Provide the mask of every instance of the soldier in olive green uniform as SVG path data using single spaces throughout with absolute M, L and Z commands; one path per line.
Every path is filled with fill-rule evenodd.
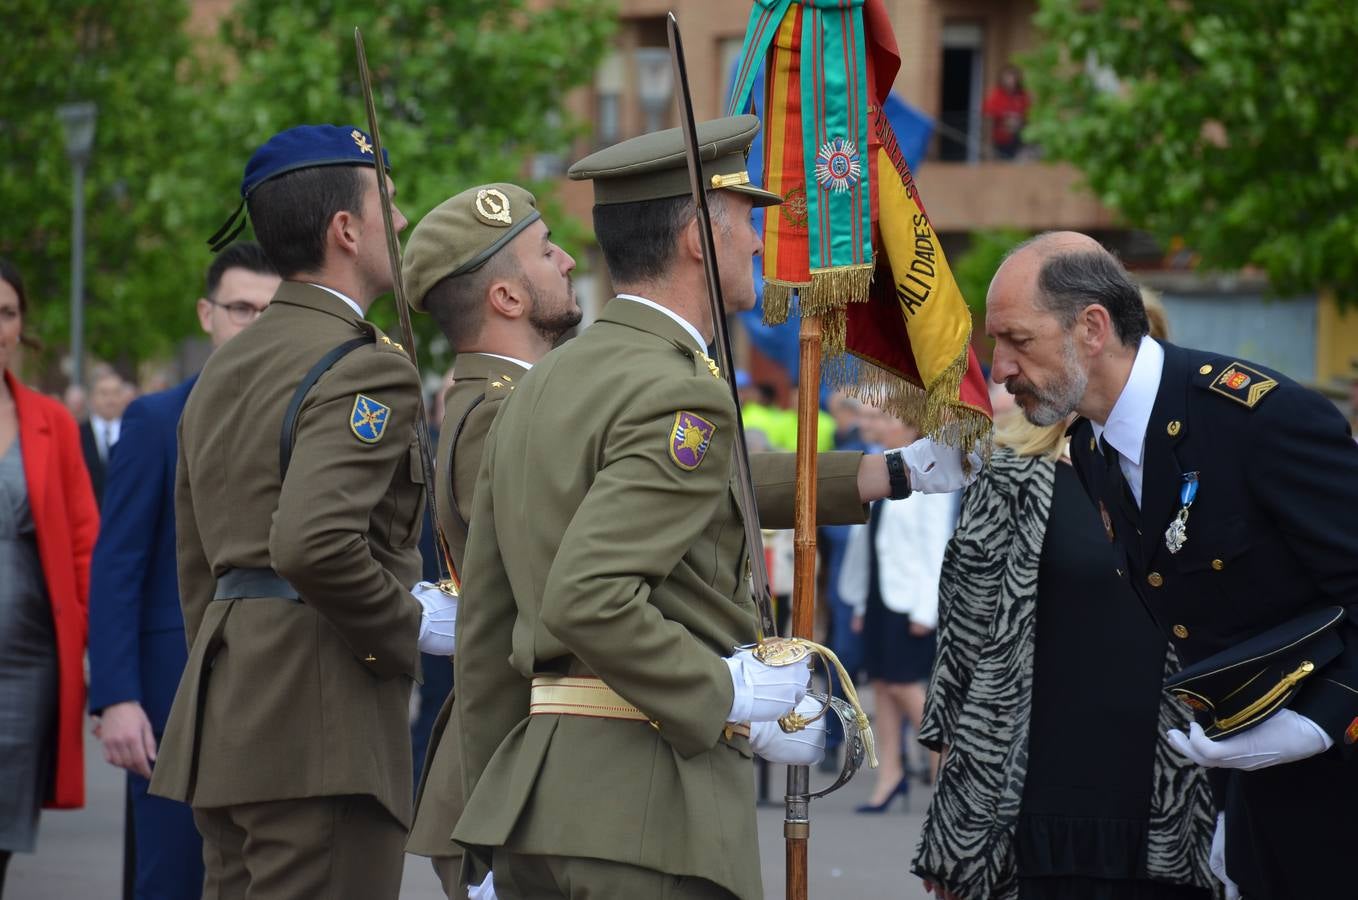
M 423 479 L 413 431 L 420 411 L 418 374 L 401 348 L 362 318 L 368 304 L 391 286 L 371 143 L 359 129 L 304 125 L 278 134 L 253 154 L 241 188 L 260 243 L 285 279 L 260 323 L 214 354 L 195 387 L 181 420 L 176 495 L 179 579 L 190 654 L 155 766 L 151 792 L 189 803 L 204 839 L 205 896 L 265 898 L 329 897 L 395 898 L 399 891 L 405 834 L 411 817 L 408 704 L 420 649 L 448 651 L 452 604 L 417 586 Z
M 575 261 L 552 241 L 532 194 L 513 184 L 489 184 L 465 190 L 432 210 L 413 230 L 404 255 L 404 282 L 412 308 L 430 313 L 456 353 L 453 385 L 446 396 L 444 427 L 440 435 L 436 469 L 439 523 L 457 569 L 461 573 L 468 523 L 486 434 L 501 403 L 525 372 L 582 318 L 570 277 Z M 463 850 L 450 836 L 463 806 L 456 728 L 448 729 L 454 695 L 449 694 L 434 725 L 407 850 L 430 858 L 448 896 L 466 897 L 465 885 L 458 882 Z
M 595 179 L 595 229 L 618 294 L 586 333 L 550 354 L 522 379 L 491 427 L 475 499 L 466 560 L 468 603 L 462 614 L 454 663 L 467 806 L 452 836 L 493 868 L 500 898 L 761 897 L 750 756 L 800 761 L 773 720 L 793 707 L 806 688 L 804 667 L 771 668 L 734 649 L 756 638 L 741 510 L 732 460 L 737 414 L 729 388 L 703 350 L 712 336 L 699 236 L 678 130 L 651 134 L 602 151 L 572 166 L 571 177 Z M 753 306 L 752 262 L 761 245 L 749 219 L 752 205 L 779 202 L 777 197 L 749 186 L 744 157 L 759 125 L 747 116 L 700 124 L 704 181 L 709 181 L 723 290 L 732 311 Z M 889 477 L 883 455 L 827 454 L 820 457 L 819 511 L 826 522 L 863 521 L 863 501 L 910 491 Z M 791 455 L 754 463 L 763 525 L 791 527 L 794 490 Z

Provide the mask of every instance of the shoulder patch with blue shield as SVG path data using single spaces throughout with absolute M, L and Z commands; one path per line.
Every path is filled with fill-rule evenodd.
M 384 435 L 390 413 L 389 407 L 363 394 L 357 394 L 351 414 L 351 430 L 360 441 L 370 444 L 377 444 Z

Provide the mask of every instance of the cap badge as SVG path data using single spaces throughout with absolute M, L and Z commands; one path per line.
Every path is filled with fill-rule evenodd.
M 508 226 L 513 224 L 508 197 L 500 190 L 493 188 L 478 190 L 475 202 L 475 209 L 478 215 L 488 224 L 499 226 Z
M 856 186 L 861 176 L 862 172 L 858 149 L 854 143 L 842 137 L 837 137 L 823 145 L 817 154 L 815 168 L 817 181 L 822 188 L 834 192 L 846 192 Z
M 357 129 L 354 129 L 350 135 L 358 148 L 360 153 L 373 154 L 373 148 L 366 135 Z
M 669 455 L 673 462 L 685 471 L 692 471 L 698 468 L 708 449 L 716 429 L 715 424 L 696 414 L 686 411 L 676 412 L 669 445 Z

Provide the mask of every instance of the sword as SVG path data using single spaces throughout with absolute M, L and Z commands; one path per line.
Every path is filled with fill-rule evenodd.
M 394 295 L 400 321 L 405 349 L 418 374 L 419 367 L 413 330 L 402 277 L 401 251 L 391 212 L 391 201 L 376 109 L 364 44 L 360 29 L 356 27 L 354 33 L 358 66 L 369 128 L 373 143 L 373 152 Z M 434 478 L 435 471 L 426 414 L 421 389 L 416 427 L 416 433 L 424 479 L 426 501 L 436 533 L 440 579 L 438 587 L 455 598 L 460 593 L 460 580 L 453 564 L 447 541 L 439 524 Z

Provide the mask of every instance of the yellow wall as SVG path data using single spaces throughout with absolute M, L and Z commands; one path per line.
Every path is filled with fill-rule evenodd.
M 1358 375 L 1354 365 L 1358 363 L 1358 303 L 1351 304 L 1349 309 L 1341 310 L 1333 292 L 1322 292 L 1317 308 L 1316 351 L 1316 370 L 1317 382 L 1323 384 L 1335 378 L 1347 380 Z

